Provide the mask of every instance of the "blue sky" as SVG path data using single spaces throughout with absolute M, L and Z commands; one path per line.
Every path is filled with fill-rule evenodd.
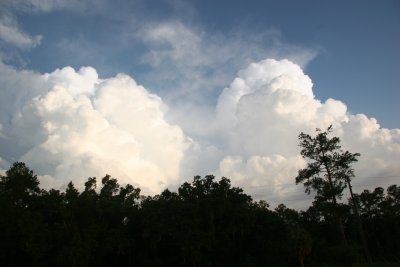
M 234 184 L 249 190 L 253 196 L 275 203 L 299 199 L 308 200 L 301 187 L 294 185 L 293 178 L 306 162 L 299 155 L 296 136 L 302 131 L 310 133 L 316 128 L 327 128 L 331 123 L 346 149 L 361 153 L 362 159 L 356 166 L 355 189 L 377 186 L 387 186 L 400 177 L 399 85 L 400 81 L 400 5 L 398 1 L 291 1 L 99 0 L 3 0 L 0 4 L 0 172 L 16 160 L 22 160 L 37 171 L 44 185 L 63 187 L 71 180 L 80 185 L 87 176 L 115 175 L 119 180 L 141 186 L 146 192 L 155 193 L 166 187 L 173 187 L 194 175 L 214 174 L 231 178 Z
M 120 72 L 131 74 L 140 82 L 156 87 L 140 75 L 158 70 L 146 64 L 140 59 L 147 47 L 135 35 L 137 30 L 147 24 L 171 21 L 178 21 L 207 35 L 228 38 L 254 39 L 249 42 L 258 47 L 267 50 L 274 46 L 279 48 L 279 43 L 315 52 L 315 57 L 310 61 L 305 70 L 313 79 L 315 95 L 323 100 L 330 97 L 342 100 L 347 104 L 350 111 L 356 113 L 361 112 L 378 119 L 383 127 L 398 127 L 399 99 L 400 69 L 399 65 L 400 57 L 398 50 L 400 46 L 400 4 L 395 1 L 218 1 L 99 1 L 82 7 L 61 9 L 50 12 L 15 12 L 22 29 L 32 35 L 43 35 L 40 45 L 28 51 L 20 52 L 19 58 L 27 68 L 45 72 L 68 65 L 78 68 L 87 65 L 94 66 L 101 76 L 110 76 Z M 239 66 L 233 66 L 226 72 L 233 77 Z M 67 46 L 73 50 L 75 43 L 81 50 L 72 55 Z M 263 54 L 253 55 L 254 60 L 261 59 Z M 22 63 L 13 60 L 17 66 Z M 213 66 L 208 66 L 212 72 Z

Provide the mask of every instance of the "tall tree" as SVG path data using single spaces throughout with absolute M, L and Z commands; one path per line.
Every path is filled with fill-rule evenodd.
M 0 188 L 3 192 L 2 193 L 6 194 L 15 205 L 20 207 L 24 207 L 29 204 L 32 197 L 40 194 L 39 182 L 36 175 L 22 162 L 15 162 L 11 168 L 7 170 L 5 176 L 0 175 Z
M 299 138 L 301 150 L 301 154 L 308 162 L 306 168 L 299 170 L 296 179 L 296 184 L 303 183 L 306 188 L 306 192 L 310 194 L 312 190 L 316 192 L 315 203 L 324 208 L 326 212 L 330 214 L 334 219 L 338 228 L 340 243 L 346 243 L 346 241 L 342 219 L 340 213 L 340 205 L 338 201 L 343 196 L 343 191 L 350 182 L 352 177 L 354 177 L 354 171 L 352 167 L 352 163 L 357 162 L 357 158 L 360 154 L 342 150 L 340 144 L 340 139 L 337 137 L 329 137 L 333 130 L 331 124 L 326 131 L 316 130 L 317 133 L 315 137 L 304 133 L 300 133 Z

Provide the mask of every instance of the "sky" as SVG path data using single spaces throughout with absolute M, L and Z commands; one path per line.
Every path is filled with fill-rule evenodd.
M 0 168 L 5 170 L 15 161 L 24 161 L 39 174 L 42 187 L 64 188 L 71 179 L 79 188 L 88 177 L 110 174 L 121 182 L 141 186 L 143 194 L 155 194 L 168 187 L 173 189 L 196 175 L 212 174 L 231 178 L 233 185 L 242 187 L 256 199 L 265 199 L 273 205 L 283 202 L 291 207 L 300 207 L 313 198 L 304 194 L 304 187 L 294 184 L 294 176 L 307 163 L 300 157 L 297 137 L 300 132 L 313 133 L 316 128 L 326 129 L 332 123 L 335 135 L 341 137 L 343 149 L 361 153 L 359 161 L 355 166 L 355 191 L 398 183 L 400 176 L 400 124 L 399 115 L 400 53 L 400 5 L 398 1 L 304 1 L 114 0 L 1 0 L 0 5 Z

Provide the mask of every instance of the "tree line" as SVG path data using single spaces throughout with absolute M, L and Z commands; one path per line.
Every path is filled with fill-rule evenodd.
M 309 161 L 307 167 L 299 172 L 295 182 L 304 183 L 307 192 L 315 192 L 315 200 L 306 211 L 297 211 L 282 204 L 272 210 L 266 201 L 255 201 L 240 188 L 232 186 L 230 180 L 224 177 L 217 179 L 211 175 L 203 177 L 197 176 L 190 182 L 184 182 L 175 193 L 167 189 L 155 196 L 143 196 L 139 188 L 128 185 L 120 185 L 117 180 L 108 175 L 98 181 L 95 177 L 88 178 L 81 193 L 71 181 L 64 191 L 53 189 L 47 190 L 41 189 L 37 176 L 25 163 L 16 162 L 0 178 L 0 262 L 1 266 L 167 266 L 322 266 L 365 266 L 376 262 L 400 264 L 400 186 L 392 185 L 385 190 L 379 186 L 372 191 L 366 190 L 359 194 L 353 194 L 347 203 L 341 198 L 345 189 L 351 187 L 351 179 L 354 175 L 351 165 L 359 155 L 341 151 L 338 138 L 329 138 L 331 128 L 324 132 L 319 131 L 315 137 L 301 133 L 299 137 L 302 155 Z

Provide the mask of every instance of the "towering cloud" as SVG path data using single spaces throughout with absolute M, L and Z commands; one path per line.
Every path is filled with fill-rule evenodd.
M 150 93 L 131 78 L 121 74 L 111 79 L 99 80 L 94 68 L 84 67 L 77 72 L 68 67 L 49 74 L 18 73 L 4 66 L 3 73 L 8 72 L 14 73 L 15 77 L 9 77 L 9 87 L 2 87 L 2 94 L 8 97 L 9 106 L 2 112 L 1 123 L 3 127 L 1 134 L 2 158 L 9 161 L 21 160 L 26 162 L 41 175 L 48 175 L 46 179 L 48 186 L 62 186 L 70 179 L 80 183 L 89 176 L 102 176 L 109 172 L 122 182 L 139 185 L 150 193 L 158 191 L 179 177 L 179 165 L 186 147 L 186 140 L 180 128 L 167 123 L 164 118 L 163 104 L 160 98 Z M 27 79 L 15 89 L 19 76 Z
M 64 186 L 70 179 L 80 184 L 89 176 L 102 176 L 108 173 L 118 178 L 120 182 L 138 185 L 150 194 L 188 179 L 193 175 L 211 173 L 226 176 L 257 198 L 263 198 L 274 204 L 282 202 L 292 206 L 305 197 L 302 186 L 294 185 L 294 177 L 305 162 L 299 155 L 297 135 L 301 132 L 313 133 L 317 127 L 323 129 L 332 124 L 335 130 L 334 134 L 340 137 L 344 148 L 363 155 L 355 166 L 357 176 L 354 182 L 356 190 L 371 186 L 386 186 L 396 181 L 400 173 L 400 129 L 382 129 L 376 120 L 361 114 L 351 114 L 344 103 L 331 99 L 322 102 L 314 97 L 312 81 L 299 66 L 288 60 L 267 59 L 251 64 L 237 74 L 228 87 L 223 90 L 214 111 L 196 109 L 190 120 L 183 118 L 186 127 L 198 127 L 197 122 L 207 116 L 211 130 L 201 132 L 199 140 L 181 130 L 179 119 L 175 119 L 177 125 L 173 125 L 166 119 L 168 114 L 176 112 L 177 107 L 167 107 L 160 98 L 139 85 L 129 76 L 122 74 L 106 79 L 99 78 L 95 69 L 86 66 L 77 71 L 69 67 L 58 69 L 51 73 L 41 74 L 28 71 L 17 71 L 6 65 L 0 65 L 1 96 L 0 115 L 0 167 L 5 168 L 14 160 L 23 160 L 41 175 L 42 182 L 47 186 Z
M 334 126 L 336 135 L 342 138 L 344 147 L 354 152 L 361 152 L 362 156 L 359 163 L 355 166 L 357 177 L 354 184 L 364 187 L 393 183 L 399 178 L 400 168 L 397 163 L 400 159 L 399 129 L 388 130 L 380 128 L 375 119 L 370 119 L 361 114 L 353 115 L 348 112 L 345 104 L 337 100 L 329 99 L 323 103 L 314 97 L 311 80 L 297 65 L 287 60 L 276 61 L 271 59 L 267 59 L 256 63 L 252 63 L 249 67 L 239 72 L 229 87 L 224 90 L 219 99 L 217 109 L 217 119 L 227 139 L 227 154 L 220 162 L 220 173 L 230 177 L 244 187 L 251 185 L 250 189 L 260 187 L 261 191 L 255 191 L 271 201 L 284 201 L 294 195 L 299 187 L 295 188 L 294 181 L 298 169 L 304 166 L 304 161 L 298 156 L 299 152 L 297 136 L 300 132 L 313 133 L 316 128 L 326 129 L 330 124 Z

